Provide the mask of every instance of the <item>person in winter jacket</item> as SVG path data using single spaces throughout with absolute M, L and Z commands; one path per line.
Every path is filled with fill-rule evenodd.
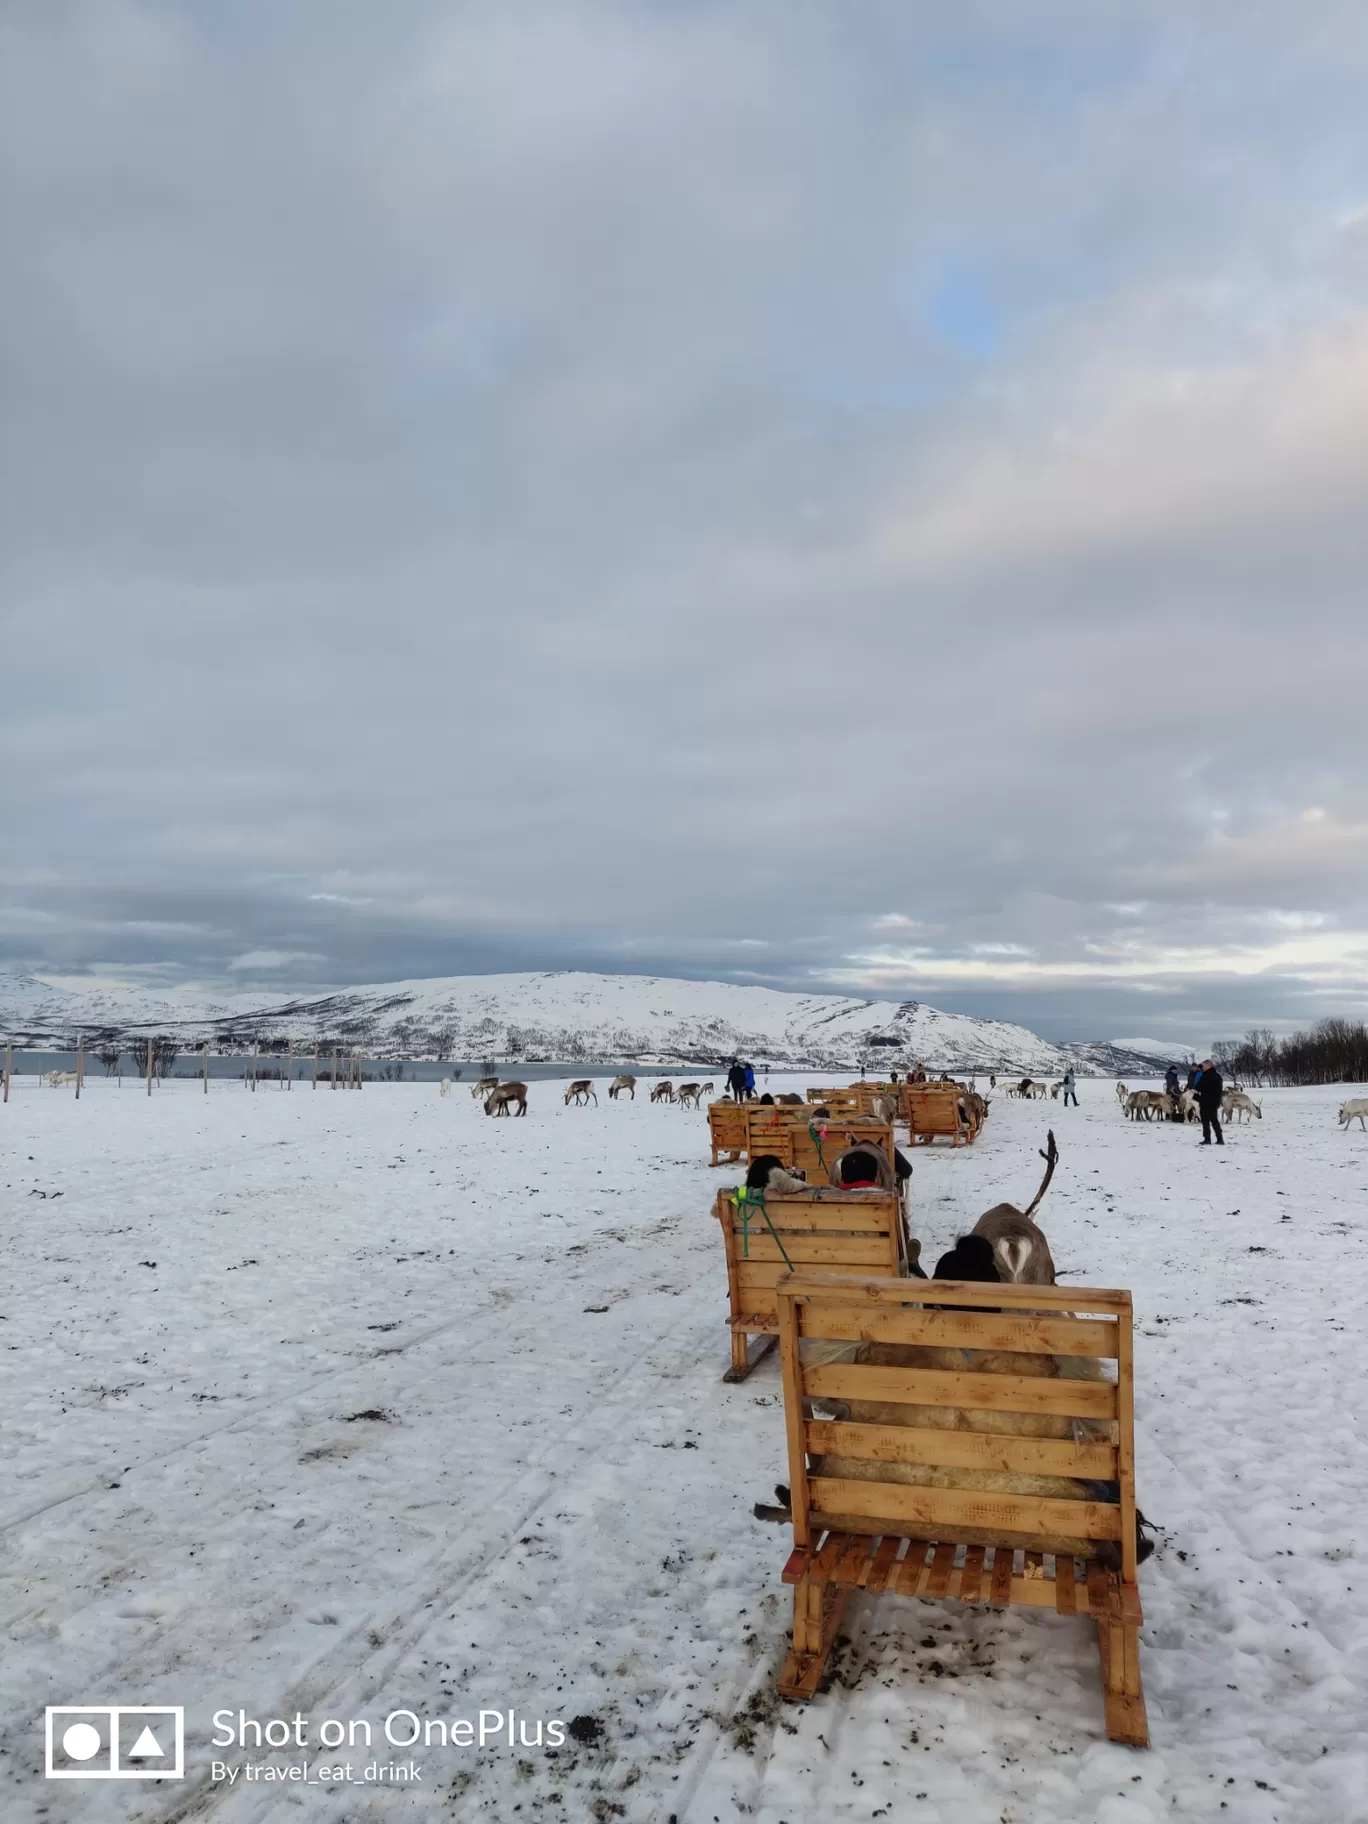
M 727 1080 L 729 1089 L 733 1097 L 738 1103 L 744 1099 L 746 1088 L 746 1071 L 739 1061 L 734 1060 L 728 1071 Z
M 1168 1095 L 1175 1096 L 1179 1093 L 1180 1086 L 1177 1066 L 1171 1063 L 1167 1069 L 1165 1079 L 1165 1090 Z
M 1078 1103 L 1074 1073 L 1068 1068 L 1062 1081 L 1061 1087 L 1063 1104 L 1068 1105 L 1071 1101 L 1076 1108 Z
M 1206 1059 L 1198 1069 L 1193 1085 L 1197 1095 L 1203 1133 L 1202 1145 L 1211 1144 L 1213 1128 L 1217 1145 L 1224 1145 L 1220 1119 L 1221 1103 L 1224 1087 L 1223 1078 L 1211 1059 Z
M 747 1062 L 744 1066 L 744 1087 L 747 1097 L 753 1096 L 756 1088 L 756 1079 L 753 1065 Z

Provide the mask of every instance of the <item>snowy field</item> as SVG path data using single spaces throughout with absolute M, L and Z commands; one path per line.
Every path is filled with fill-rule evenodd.
M 31 1820 L 517 1819 L 799 1824 L 879 1818 L 960 1824 L 1132 1824 L 1171 1819 L 1330 1824 L 1368 1820 L 1368 1443 L 1364 1436 L 1367 1134 L 1336 1129 L 1337 1090 L 1266 1092 L 1263 1120 L 1202 1151 L 1189 1130 L 1125 1123 L 1109 1083 L 1083 1082 L 1081 1110 L 997 1100 L 977 1148 L 916 1153 L 913 1224 L 929 1263 L 994 1200 L 1033 1193 L 1046 1125 L 1056 1127 L 1062 1162 L 1041 1213 L 1062 1278 L 1135 1290 L 1140 1502 L 1163 1536 L 1141 1579 L 1151 1752 L 1106 1743 L 1093 1628 L 1051 1616 L 857 1597 L 830 1691 L 805 1708 L 774 1700 L 792 1598 L 779 1581 L 789 1534 L 751 1517 L 785 1468 L 777 1360 L 729 1388 L 722 1248 L 710 1202 L 729 1172 L 708 1170 L 705 1118 L 644 1102 L 566 1111 L 551 1085 L 536 1085 L 526 1120 L 488 1121 L 466 1094 L 418 1084 L 329 1091 L 89 1084 L 82 1098 L 20 1080 L 0 1116 L 0 1182 L 8 1267 L 0 1308 L 3 1510 L 0 1819 Z M 49 1783 L 42 1778 L 44 1705 L 113 1702 L 186 1705 L 185 1782 Z M 524 1724 L 579 1721 L 564 1747 L 387 1746 L 387 1714 L 447 1721 L 512 1710 Z M 210 1748 L 214 1711 L 306 1720 L 315 1732 L 305 1749 Z M 318 1748 L 320 1720 L 370 1721 L 373 1751 Z M 380 1789 L 360 1783 L 365 1766 L 415 1761 L 422 1784 Z M 248 1783 L 247 1768 L 308 1762 L 308 1782 Z M 323 1783 L 319 1770 L 351 1763 L 353 1784 Z M 212 1783 L 214 1758 L 240 1775 Z

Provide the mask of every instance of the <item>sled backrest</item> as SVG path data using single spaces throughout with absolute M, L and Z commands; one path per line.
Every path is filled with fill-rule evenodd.
M 729 1189 L 719 1192 L 714 1209 L 723 1228 L 733 1320 L 753 1334 L 773 1331 L 776 1318 L 775 1283 L 791 1269 L 813 1273 L 891 1277 L 906 1273 L 902 1223 L 897 1198 L 878 1190 L 841 1191 L 822 1189 L 807 1193 L 765 1193 L 762 1206 Z
M 1028 1535 L 1119 1543 L 1124 1582 L 1136 1578 L 1131 1297 L 1127 1291 L 816 1275 L 795 1264 L 774 1283 L 785 1401 L 795 1547 L 808 1548 L 825 1527 L 841 1533 L 970 1539 L 987 1546 Z M 969 1475 L 956 1487 L 956 1471 L 1067 1478 L 1103 1485 L 1070 1497 L 987 1492 Z M 860 1344 L 901 1346 L 915 1351 L 915 1366 L 830 1359 Z M 873 1422 L 808 1417 L 808 1401 L 869 1403 L 881 1409 Z M 938 1472 L 927 1487 L 887 1476 L 886 1465 L 921 1465 Z M 858 1464 L 861 1477 L 823 1475 L 823 1458 Z M 1061 1376 L 1059 1362 L 1088 1374 L 1115 1372 L 1115 1380 Z

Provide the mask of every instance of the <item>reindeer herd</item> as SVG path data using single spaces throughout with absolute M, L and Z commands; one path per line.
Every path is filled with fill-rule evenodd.
M 1200 1118 L 1197 1097 L 1191 1089 L 1184 1088 L 1173 1094 L 1164 1091 L 1128 1090 L 1125 1084 L 1117 1082 L 1116 1093 L 1121 1110 L 1130 1120 L 1195 1122 Z M 1262 1107 L 1239 1088 L 1224 1091 L 1221 1101 L 1222 1122 L 1243 1122 L 1262 1118 Z
M 496 1077 L 482 1077 L 471 1085 L 471 1099 L 482 1100 L 486 1116 L 525 1116 L 527 1109 L 527 1085 L 519 1081 L 502 1081 Z M 653 1086 L 650 1102 L 665 1102 L 696 1110 L 715 1090 L 715 1082 L 681 1084 L 676 1088 L 670 1081 L 662 1081 Z M 577 1079 L 569 1082 L 562 1097 L 565 1106 L 599 1105 L 592 1079 Z M 607 1087 L 608 1099 L 617 1100 L 624 1096 L 634 1101 L 638 1079 L 631 1074 L 619 1074 Z M 441 1097 L 449 1096 L 452 1088 L 451 1078 L 442 1078 L 440 1088 Z
M 1114 1088 L 1121 1112 L 1132 1121 L 1193 1122 L 1199 1119 L 1196 1095 L 1188 1088 L 1172 1094 L 1162 1090 L 1130 1090 L 1119 1081 Z M 519 1081 L 502 1081 L 496 1077 L 482 1077 L 471 1086 L 472 1098 L 482 1100 L 486 1116 L 525 1116 L 528 1104 L 527 1084 Z M 675 1084 L 663 1079 L 653 1086 L 648 1100 L 696 1110 L 715 1092 L 714 1082 Z M 1226 1089 L 1221 1102 L 1222 1120 L 1238 1124 L 1262 1119 L 1262 1106 L 1240 1088 Z M 1008 1097 L 1037 1100 L 1047 1096 L 1056 1097 L 1062 1085 L 1027 1079 L 1004 1086 Z M 1338 1109 L 1339 1126 L 1346 1132 L 1357 1118 L 1361 1129 L 1368 1132 L 1368 1098 L 1352 1098 Z M 576 1079 L 567 1084 L 563 1098 L 565 1106 L 599 1105 L 592 1079 Z M 622 1073 L 611 1080 L 606 1091 L 611 1101 L 624 1097 L 635 1100 L 638 1078 Z M 74 1073 L 46 1073 L 43 1081 L 58 1084 L 74 1080 Z M 877 1099 L 872 1110 L 877 1117 L 892 1120 L 895 1106 L 891 1101 L 885 1114 Z M 802 1104 L 801 1096 L 785 1092 L 774 1099 L 779 1104 Z M 444 1098 L 452 1092 L 451 1078 L 443 1078 L 439 1091 Z

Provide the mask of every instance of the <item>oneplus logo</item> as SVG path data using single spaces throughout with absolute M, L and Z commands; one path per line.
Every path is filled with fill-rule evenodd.
M 182 1706 L 47 1706 L 45 1776 L 50 1779 L 179 1779 L 184 1777 L 184 1710 Z

